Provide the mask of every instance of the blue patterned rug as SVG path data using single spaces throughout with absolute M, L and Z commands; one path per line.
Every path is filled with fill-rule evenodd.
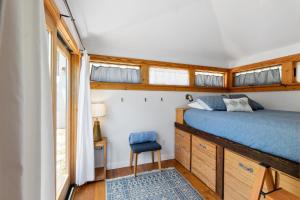
M 106 199 L 109 200 L 203 200 L 199 194 L 175 168 L 169 168 L 164 170 L 160 173 L 158 170 L 142 173 L 135 177 L 133 175 L 119 178 L 106 180 Z

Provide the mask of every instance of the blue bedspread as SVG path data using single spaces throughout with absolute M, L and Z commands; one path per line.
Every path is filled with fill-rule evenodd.
M 258 150 L 300 163 L 300 112 L 275 111 L 271 110 L 260 110 L 252 113 L 240 112 L 212 111 L 207 111 L 196 109 L 190 109 L 185 112 L 184 118 L 187 124 L 192 127 L 214 135 L 222 137 Z

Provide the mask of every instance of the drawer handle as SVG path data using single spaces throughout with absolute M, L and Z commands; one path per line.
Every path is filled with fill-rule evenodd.
M 250 173 L 253 173 L 254 169 L 253 171 L 253 168 L 245 166 L 243 163 L 239 163 L 239 167 L 245 170 Z
M 200 147 L 204 149 L 208 149 L 207 148 L 205 145 L 201 144 L 199 144 Z

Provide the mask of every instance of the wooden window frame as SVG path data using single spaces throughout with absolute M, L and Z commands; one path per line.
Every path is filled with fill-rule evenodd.
M 281 91 L 300 90 L 300 83 L 296 82 L 296 78 L 294 73 L 296 66 L 296 62 L 300 62 L 300 54 L 293 54 L 295 55 L 291 55 L 277 58 L 260 62 L 242 66 L 232 68 L 229 73 L 228 88 L 230 92 L 256 92 L 277 91 Z M 281 65 L 282 69 L 282 77 L 281 84 L 266 85 L 258 86 L 243 86 L 235 87 L 234 85 L 234 81 L 235 73 L 266 68 L 274 66 L 278 66 L 276 65 Z
M 91 82 L 91 89 L 121 90 L 135 90 L 170 91 L 184 91 L 207 92 L 218 92 L 223 93 L 228 91 L 226 87 L 222 88 L 214 87 L 203 87 L 195 86 L 194 79 L 195 81 L 195 71 L 210 71 L 219 73 L 223 73 L 227 76 L 229 69 L 213 67 L 201 66 L 192 65 L 175 63 L 158 61 L 148 60 L 129 58 L 119 57 L 100 55 L 96 55 L 90 54 L 90 62 L 101 63 L 123 64 L 128 65 L 141 66 L 141 78 L 142 82 L 139 84 L 116 83 L 96 82 Z M 149 84 L 149 68 L 152 67 L 172 69 L 189 70 L 189 86 L 168 85 Z
M 61 33 L 60 34 L 72 52 L 71 51 L 70 64 L 70 94 L 69 99 L 70 103 L 69 111 L 68 116 L 69 114 L 68 124 L 69 122 L 70 139 L 69 143 L 70 147 L 69 160 L 70 180 L 70 184 L 74 184 L 75 182 L 76 153 L 76 142 L 77 120 L 77 109 L 78 95 L 79 81 L 80 63 L 81 53 L 75 40 L 67 26 L 63 18 L 60 18 L 60 13 L 58 8 L 53 0 L 44 0 L 45 18 L 48 31 L 51 33 L 52 41 L 52 46 L 51 71 L 52 91 L 53 113 L 55 113 L 56 106 L 55 101 L 56 88 L 54 84 L 56 79 L 55 80 L 57 61 L 57 55 L 56 51 L 59 44 L 58 43 L 57 33 Z M 53 114 L 53 134 L 55 138 L 56 117 Z M 66 197 L 62 197 L 59 199 L 63 199 Z M 56 169 L 56 166 L 53 167 Z M 56 161 L 54 164 L 56 165 Z

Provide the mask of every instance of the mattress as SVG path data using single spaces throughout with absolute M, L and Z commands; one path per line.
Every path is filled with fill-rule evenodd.
M 196 129 L 239 143 L 257 150 L 300 163 L 300 112 L 277 111 L 271 110 L 261 110 L 250 113 L 244 112 L 209 111 L 207 111 L 196 109 L 190 109 L 185 112 L 184 117 L 185 122 L 190 126 Z

